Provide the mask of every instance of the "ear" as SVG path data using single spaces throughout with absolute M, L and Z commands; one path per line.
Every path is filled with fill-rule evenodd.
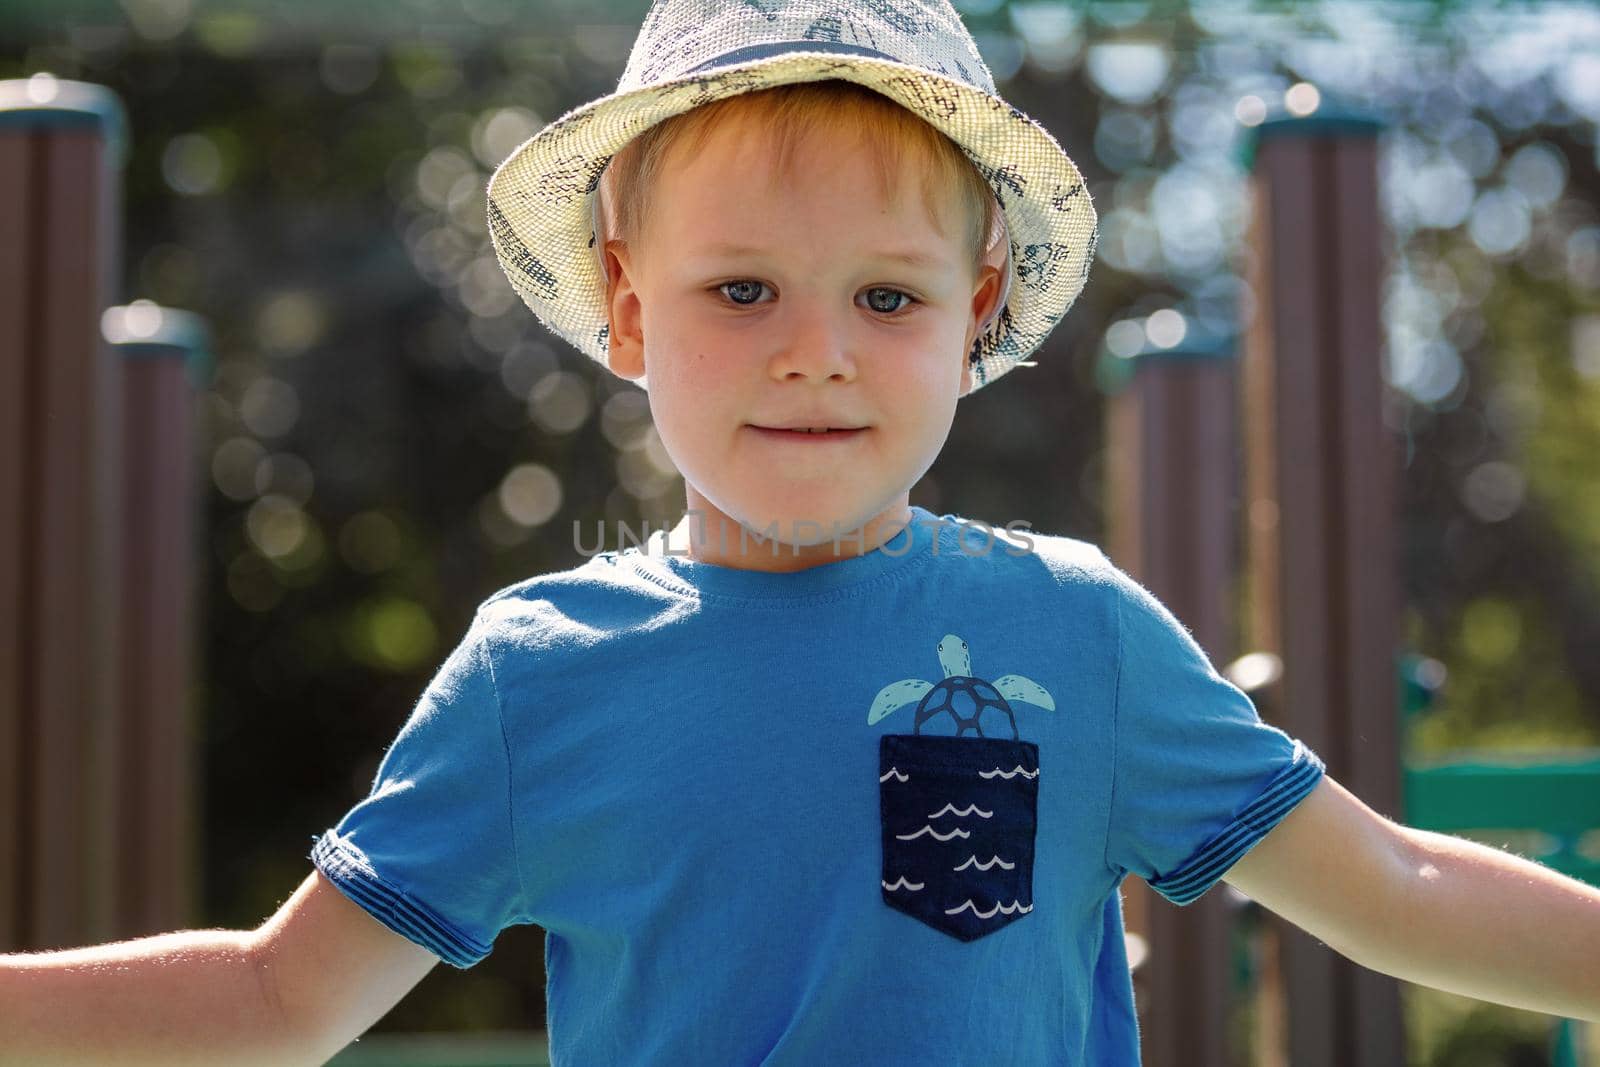
M 988 262 L 980 267 L 975 281 L 970 315 L 962 349 L 963 369 L 960 396 L 965 396 L 972 389 L 972 372 L 969 356 L 981 324 L 986 324 L 998 310 L 998 304 L 1002 288 L 1002 279 L 999 269 Z
M 632 264 L 627 245 L 619 240 L 609 240 L 603 245 L 607 277 L 608 349 L 608 368 L 619 376 L 632 381 L 645 374 L 641 303 L 633 282 Z

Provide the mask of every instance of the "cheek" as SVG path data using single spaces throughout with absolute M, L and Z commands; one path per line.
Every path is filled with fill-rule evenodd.
M 689 315 L 674 315 L 669 311 L 644 317 L 645 357 L 652 387 L 658 379 L 682 382 L 687 389 L 689 383 L 702 382 L 717 372 L 722 361 L 722 344 L 716 336 L 703 329 L 697 329 Z
M 925 401 L 931 398 L 941 400 L 948 394 L 953 397 L 959 392 L 965 361 L 965 354 L 960 349 L 962 336 L 959 332 L 952 337 L 947 331 L 940 331 L 923 337 L 913 351 L 908 351 L 894 374 L 908 391 L 915 390 Z
M 698 349 L 688 349 L 657 360 L 657 368 L 650 371 L 651 392 L 656 393 L 659 385 L 662 396 L 672 398 L 672 407 L 681 423 L 685 412 L 698 421 L 710 421 L 716 415 L 719 398 L 725 396 L 727 390 L 719 385 L 727 382 L 727 373 L 720 369 L 715 356 Z
M 695 338 L 684 331 L 680 322 L 669 316 L 657 315 L 644 321 L 644 357 L 653 392 L 658 381 L 672 388 L 687 388 L 704 362 L 697 354 L 701 349 Z
M 905 373 L 905 388 L 908 395 L 913 393 L 923 414 L 922 421 L 929 426 L 948 428 L 958 405 L 966 359 L 960 348 L 961 334 L 952 339 L 947 334 L 929 341 L 935 348 L 934 353 L 907 367 Z
M 730 431 L 736 419 L 725 390 L 716 387 L 717 372 L 714 358 L 691 351 L 687 353 L 671 353 L 667 358 L 659 359 L 649 373 L 652 416 L 658 433 L 669 450 L 703 450 L 706 446 L 728 447 L 717 439 L 725 431 Z

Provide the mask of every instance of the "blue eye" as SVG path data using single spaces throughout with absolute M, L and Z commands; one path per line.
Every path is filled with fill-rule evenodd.
M 895 297 L 901 298 L 908 303 L 914 299 L 902 291 L 885 287 L 876 287 L 867 290 L 869 307 L 876 311 L 891 313 L 898 310 L 907 305 L 903 303 L 890 307 L 880 307 L 872 298 L 873 294 L 890 294 Z
M 734 303 L 748 305 L 756 302 L 755 298 L 764 287 L 763 283 L 745 280 L 728 283 L 725 283 L 717 288 L 728 294 Z M 737 293 L 742 292 L 750 296 L 751 300 L 741 299 Z
M 888 316 L 912 304 L 917 303 L 916 298 L 901 290 L 880 286 L 865 290 L 869 309 Z M 767 288 L 764 283 L 752 280 L 738 280 L 717 286 L 717 291 L 723 294 L 736 305 L 752 306 L 758 303 L 761 292 Z M 890 298 L 887 302 L 880 298 L 886 293 Z

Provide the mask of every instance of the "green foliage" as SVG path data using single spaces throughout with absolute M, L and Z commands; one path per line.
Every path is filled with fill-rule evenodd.
M 1517 390 L 1521 450 L 1532 496 L 1541 503 L 1579 570 L 1576 578 L 1600 590 L 1600 424 L 1600 371 L 1582 371 L 1576 357 L 1579 340 L 1577 326 L 1588 316 L 1600 315 L 1600 293 L 1584 293 L 1519 269 L 1508 271 L 1485 307 L 1492 329 L 1495 379 Z
M 398 672 L 423 670 L 440 658 L 439 635 L 431 616 L 422 605 L 403 597 L 387 596 L 359 604 L 351 612 L 344 631 L 344 646 L 351 659 L 385 671 Z
M 1419 1067 L 1549 1067 L 1553 1019 L 1545 1014 L 1490 1005 L 1468 998 L 1407 984 L 1401 987 L 1408 1021 L 1409 1062 Z
M 1566 667 L 1566 654 L 1542 606 L 1532 598 L 1515 599 L 1509 596 L 1479 595 L 1465 602 L 1435 655 L 1449 665 L 1449 679 L 1441 701 L 1413 726 L 1410 740 L 1414 756 L 1434 756 L 1466 748 L 1525 751 L 1600 744 L 1600 734 L 1591 711 Z

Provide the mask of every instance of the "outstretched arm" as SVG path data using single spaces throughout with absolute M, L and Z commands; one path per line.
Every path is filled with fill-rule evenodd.
M 0 955 L 0 1067 L 178 1067 L 185 1064 L 278 1067 L 321 1064 L 387 1013 L 439 960 L 432 953 L 384 926 L 314 870 L 285 904 L 256 931 L 186 931 L 120 943 L 35 955 Z
M 1318 786 L 1232 867 L 1223 880 L 1362 966 L 1410 982 L 1499 1004 L 1600 1022 L 1600 890 L 1525 859 L 1468 840 L 1399 825 L 1377 814 L 1326 774 Z

